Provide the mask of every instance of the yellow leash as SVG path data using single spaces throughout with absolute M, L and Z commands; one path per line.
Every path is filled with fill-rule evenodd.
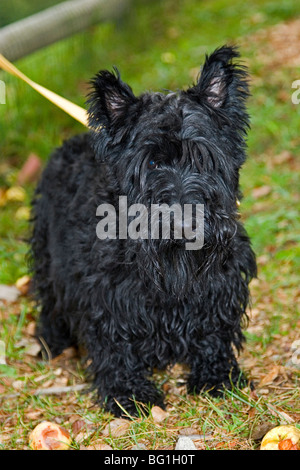
M 84 126 L 88 127 L 88 121 L 87 114 L 86 110 L 40 85 L 33 81 L 25 75 L 20 71 L 1 54 L 0 55 L 0 68 L 13 75 L 19 78 L 25 82 L 43 96 L 68 114 L 76 120 L 83 124 Z

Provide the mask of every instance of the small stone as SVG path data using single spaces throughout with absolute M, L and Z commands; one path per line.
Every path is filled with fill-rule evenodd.
M 186 436 L 180 436 L 178 440 L 175 447 L 175 450 L 197 450 L 197 449 L 192 439 Z
M 15 286 L 1 285 L 0 286 L 0 299 L 9 302 L 14 302 L 17 300 L 21 293 Z
M 142 443 L 139 443 L 135 445 L 130 449 L 133 450 L 147 450 L 147 449 L 146 445 Z

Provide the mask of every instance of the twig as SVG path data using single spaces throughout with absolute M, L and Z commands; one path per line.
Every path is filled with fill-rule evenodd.
M 266 405 L 270 412 L 273 416 L 278 416 L 282 419 L 288 423 L 292 423 L 295 422 L 294 418 L 293 418 L 286 413 L 282 411 L 277 409 L 274 405 L 266 404 Z
M 78 385 L 68 386 L 53 386 L 53 387 L 37 389 L 33 394 L 34 396 L 45 395 L 59 395 L 65 393 L 77 391 L 80 391 L 88 388 L 88 384 L 76 384 Z
M 75 392 L 83 390 L 88 389 L 88 385 L 86 384 L 76 384 L 78 385 L 66 386 L 57 386 L 46 388 L 42 388 L 38 389 L 31 393 L 29 394 L 33 396 L 50 395 L 58 395 L 71 392 Z M 0 396 L 0 401 L 6 399 L 15 398 L 20 396 L 24 394 L 25 395 L 27 393 L 15 393 L 13 394 L 5 395 L 1 397 Z

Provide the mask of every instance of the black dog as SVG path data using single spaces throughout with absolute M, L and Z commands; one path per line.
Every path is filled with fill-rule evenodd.
M 235 48 L 224 46 L 207 57 L 197 84 L 186 90 L 176 93 L 146 93 L 136 98 L 128 85 L 122 82 L 117 72 L 101 71 L 92 82 L 93 88 L 88 101 L 91 132 L 71 139 L 53 154 L 38 186 L 33 205 L 34 230 L 32 238 L 33 284 L 42 310 L 37 333 L 47 344 L 54 357 L 71 345 L 83 345 L 87 350 L 94 385 L 97 389 L 100 402 L 118 416 L 122 413 L 119 404 L 130 413 L 136 413 L 136 402 L 164 405 L 162 395 L 149 378 L 154 368 L 164 368 L 169 364 L 180 362 L 190 365 L 190 374 L 187 382 L 188 390 L 195 393 L 206 389 L 218 394 L 225 387 L 245 383 L 234 353 L 240 350 L 244 339 L 241 328 L 249 300 L 248 283 L 256 273 L 255 257 L 237 212 L 237 201 L 241 196 L 239 188 L 239 170 L 245 159 L 245 137 L 249 125 L 245 104 L 248 94 L 248 76 L 245 67 L 233 61 L 239 54 Z M 141 207 L 149 208 L 164 205 L 193 206 L 191 219 L 174 223 L 174 212 L 170 213 L 170 236 L 152 237 L 150 214 L 142 217 Z M 140 224 L 135 224 L 137 236 L 129 236 L 120 223 L 121 217 L 120 201 L 130 207 L 137 203 Z M 186 236 L 185 230 L 196 234 L 198 221 L 194 209 L 198 206 L 204 209 L 203 228 L 204 242 Z M 182 237 L 175 237 L 179 226 L 184 229 Z M 141 230 L 141 221 L 149 222 L 148 229 Z M 129 212 L 127 223 L 135 220 Z M 161 216 L 157 225 L 162 229 Z M 198 241 L 197 249 L 191 245 Z

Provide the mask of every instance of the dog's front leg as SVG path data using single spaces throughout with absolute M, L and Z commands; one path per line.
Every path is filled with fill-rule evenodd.
M 245 386 L 245 379 L 238 365 L 230 339 L 224 337 L 222 332 L 214 332 L 207 336 L 203 340 L 198 343 L 197 351 L 190 360 L 191 370 L 188 382 L 188 392 L 200 393 L 204 391 L 209 391 L 213 396 L 217 396 L 224 392 L 224 388 L 230 389 L 235 385 Z
M 124 410 L 130 415 L 135 415 L 139 414 L 139 404 L 150 406 L 155 404 L 163 407 L 163 396 L 148 377 L 152 371 L 144 365 L 143 351 L 138 351 L 135 344 L 126 340 L 119 335 L 112 329 L 108 328 L 106 332 L 102 331 L 102 334 L 93 337 L 89 334 L 85 343 L 87 347 L 91 361 L 90 367 L 93 377 L 93 384 L 97 391 L 100 403 L 109 411 L 118 416 L 125 415 Z M 97 332 L 96 328 L 93 332 Z

